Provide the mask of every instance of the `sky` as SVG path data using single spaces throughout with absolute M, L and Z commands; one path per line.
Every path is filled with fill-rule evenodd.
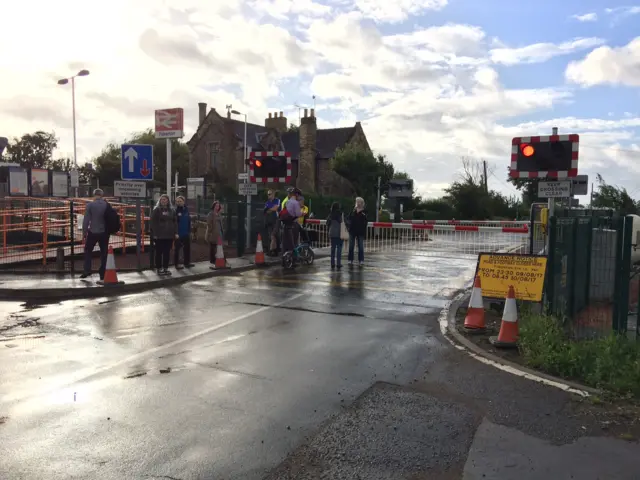
M 291 122 L 298 123 L 300 107 L 315 107 L 319 128 L 342 127 L 361 121 L 371 147 L 413 177 L 419 194 L 435 198 L 460 175 L 462 156 L 489 162 L 489 187 L 511 196 L 516 190 L 506 181 L 512 137 L 549 134 L 554 126 L 562 133 L 580 134 L 579 172 L 595 180 L 596 173 L 640 198 L 640 35 L 640 5 L 615 5 L 612 0 L 523 1 L 491 0 L 212 0 L 112 0 L 108 2 L 24 0 L 3 5 L 0 33 L 0 136 L 13 137 L 37 130 L 54 131 L 60 140 L 58 156 L 73 156 L 71 87 L 58 85 L 56 81 L 88 68 L 90 75 L 76 80 L 77 163 L 89 162 L 108 142 L 122 143 L 130 133 L 153 127 L 155 109 L 183 107 L 187 140 L 197 127 L 199 101 L 224 113 L 226 104 L 248 115 L 249 122 L 263 124 L 269 112 L 283 111 Z

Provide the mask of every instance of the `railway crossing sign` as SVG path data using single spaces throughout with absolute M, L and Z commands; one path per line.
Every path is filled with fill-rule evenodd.
M 578 176 L 579 135 L 575 134 L 569 135 L 556 135 L 525 137 L 517 137 L 512 139 L 512 145 L 510 171 L 509 175 L 513 178 L 529 179 L 542 178 L 554 178 L 561 179 Z

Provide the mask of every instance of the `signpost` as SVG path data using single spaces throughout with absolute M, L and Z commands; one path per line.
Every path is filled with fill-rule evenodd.
M 70 173 L 70 186 L 75 189 L 76 189 L 76 196 L 77 194 L 77 190 L 79 187 L 79 174 L 78 170 L 74 168 Z
M 238 173 L 238 180 L 246 181 L 249 179 L 249 175 L 248 172 L 241 172 L 243 173 Z
M 541 181 L 538 185 L 538 198 L 571 198 L 571 181 Z
M 121 176 L 122 180 L 137 180 L 148 181 L 153 180 L 153 146 L 141 144 L 123 144 L 121 147 Z
M 257 195 L 257 191 L 258 191 L 256 183 L 240 183 L 238 186 L 239 194 L 248 196 L 251 195 Z
M 118 197 L 134 199 L 142 199 L 146 198 L 146 183 L 142 181 L 114 181 L 114 196 Z
M 588 195 L 588 175 L 579 175 L 571 179 L 572 187 L 572 196 L 577 195 Z
M 542 301 L 543 290 L 547 264 L 547 256 L 533 255 L 481 253 L 478 258 L 476 276 L 480 276 L 483 296 L 487 298 L 504 300 L 508 292 L 510 285 L 514 287 L 516 300 L 538 302 Z
M 155 111 L 155 134 L 156 138 L 166 138 L 167 162 L 166 168 L 167 182 L 167 194 L 171 196 L 171 140 L 175 138 L 182 138 L 184 135 L 184 113 L 182 108 L 170 108 Z

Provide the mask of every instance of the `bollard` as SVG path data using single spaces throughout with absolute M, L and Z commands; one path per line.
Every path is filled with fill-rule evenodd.
M 64 265 L 65 255 L 64 248 L 62 247 L 58 247 L 56 253 L 56 270 L 59 271 L 64 271 Z

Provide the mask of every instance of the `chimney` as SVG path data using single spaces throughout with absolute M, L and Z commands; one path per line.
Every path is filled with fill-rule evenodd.
M 274 112 L 273 115 L 270 113 L 268 114 L 268 118 L 265 119 L 265 127 L 270 129 L 274 129 L 282 133 L 287 131 L 288 126 L 287 119 L 282 112 Z
M 199 124 L 197 125 L 202 125 L 206 117 L 206 112 L 207 104 L 203 102 L 199 102 L 201 103 L 198 103 L 199 111 Z
M 310 111 L 310 117 L 315 117 L 314 108 L 311 108 Z
M 296 184 L 304 191 L 316 192 L 316 160 L 317 148 L 316 144 L 317 134 L 317 127 L 313 109 L 311 109 L 311 116 L 308 116 L 309 112 L 306 108 L 299 129 L 299 136 L 300 154 L 298 162 L 298 176 Z

